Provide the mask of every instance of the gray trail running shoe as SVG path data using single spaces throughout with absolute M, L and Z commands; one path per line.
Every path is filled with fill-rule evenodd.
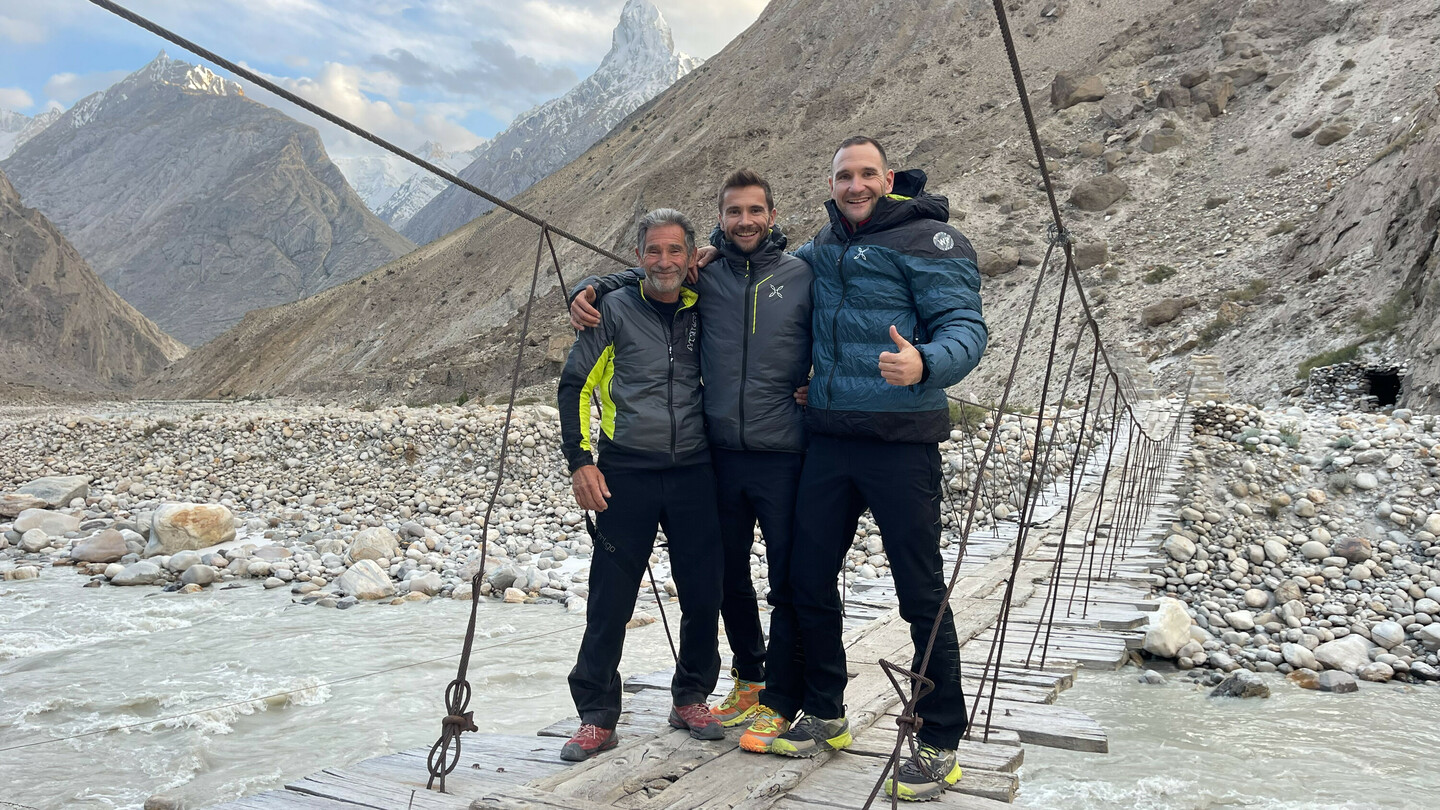
M 770 752 L 793 757 L 812 757 L 821 752 L 841 750 L 850 746 L 853 741 L 846 717 L 826 720 L 806 715 L 793 724 L 790 729 L 776 738 L 770 746 Z
M 901 763 L 899 767 L 898 781 L 893 777 L 887 778 L 884 788 L 887 796 L 894 795 L 905 801 L 926 801 L 938 798 L 961 778 L 962 772 L 956 760 L 956 751 L 937 748 L 921 742 L 914 756 Z

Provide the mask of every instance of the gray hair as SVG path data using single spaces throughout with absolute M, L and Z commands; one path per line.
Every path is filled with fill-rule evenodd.
M 696 241 L 696 233 L 693 225 L 687 217 L 679 211 L 671 208 L 659 208 L 649 212 L 640 219 L 637 228 L 637 238 L 636 247 L 642 254 L 645 248 L 646 238 L 649 230 L 655 227 L 666 225 L 678 225 L 684 231 L 687 251 L 694 252 Z

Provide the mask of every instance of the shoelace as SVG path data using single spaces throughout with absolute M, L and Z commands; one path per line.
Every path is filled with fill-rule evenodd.
M 611 732 L 594 725 L 582 725 L 575 738 L 583 745 L 590 743 L 598 744 L 603 742 Z
M 783 719 L 773 710 L 763 705 L 756 709 L 750 730 L 758 734 L 773 734 L 778 733 Z
M 907 760 L 901 764 L 900 771 L 902 776 L 920 777 L 926 779 L 933 780 L 942 778 L 946 774 L 941 772 L 946 764 L 947 757 L 946 753 L 928 744 L 921 743 L 915 756 Z

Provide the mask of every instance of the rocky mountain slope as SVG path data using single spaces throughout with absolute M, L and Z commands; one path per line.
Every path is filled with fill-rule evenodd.
M 103 283 L 53 225 L 40 212 L 26 207 L 8 179 L 0 172 L 0 303 L 0 387 L 20 386 L 75 391 L 116 391 L 152 374 L 185 354 L 185 348 L 158 328 Z
M 1120 6 L 1035 1 L 1012 4 L 1011 19 L 1064 214 L 1080 245 L 1087 289 L 1114 355 L 1132 354 L 1168 388 L 1180 385 L 1195 353 L 1216 354 L 1235 394 L 1249 399 L 1284 396 L 1304 359 L 1358 339 L 1361 307 L 1382 332 L 1394 320 L 1396 351 L 1419 352 L 1420 316 L 1404 321 L 1379 312 L 1403 279 L 1379 254 L 1329 266 L 1337 211 L 1350 210 L 1375 224 L 1364 233 L 1404 233 L 1415 290 L 1434 290 L 1433 247 L 1423 246 L 1438 171 L 1423 126 L 1440 72 L 1440 11 L 1395 0 L 1336 3 L 1325 0 L 1207 0 L 1183 4 L 1146 0 Z M 621 123 L 597 146 L 516 198 L 517 203 L 608 247 L 627 252 L 636 213 L 662 204 L 680 207 L 704 222 L 713 217 L 713 187 L 726 170 L 749 164 L 772 179 L 785 230 L 801 241 L 821 227 L 832 144 L 859 131 L 884 140 L 894 166 L 925 168 L 934 190 L 951 198 L 952 218 L 982 251 L 991 354 L 957 391 L 975 399 L 994 400 L 1005 380 L 1046 238 L 1048 213 L 990 4 L 889 0 L 862 17 L 835 0 L 774 3 L 725 50 Z M 500 213 L 486 217 L 365 278 L 290 307 L 262 312 L 163 375 L 155 390 L 192 395 L 319 391 L 420 400 L 500 392 L 534 255 L 535 227 Z M 542 358 L 553 342 L 556 357 L 570 338 L 553 280 L 546 277 L 525 380 L 538 386 L 559 368 Z M 1037 395 L 1051 323 L 1038 317 L 1017 378 L 1023 397 Z M 570 280 L 609 265 L 561 243 L 561 259 Z M 1368 183 L 1391 188 L 1405 179 L 1417 192 L 1361 203 Z M 1080 322 L 1072 292 L 1060 339 L 1070 349 Z M 1440 374 L 1432 360 L 1415 364 L 1414 393 Z M 1056 284 L 1041 294 L 1041 314 L 1056 301 Z
M 626 116 L 698 66 L 701 61 L 676 51 L 668 23 L 649 0 L 627 0 L 612 36 L 612 47 L 594 73 L 566 94 L 521 114 L 481 150 L 459 177 L 503 199 L 510 198 L 580 155 Z M 417 244 L 425 244 L 475 219 L 494 207 L 461 188 L 447 188 L 399 229 Z
M 2 163 L 5 171 L 28 202 L 43 210 L 113 289 L 171 334 L 190 345 L 202 343 L 238 321 L 247 310 L 289 302 L 358 276 L 407 252 L 412 245 L 371 214 L 328 158 L 315 130 L 243 96 L 239 85 L 162 54 L 156 60 L 105 91 L 86 97 Z
M 372 208 L 380 218 L 398 230 L 403 230 L 414 216 L 449 186 L 448 182 L 426 171 L 416 169 L 400 186 L 377 207 Z M 484 144 L 467 151 L 448 151 L 438 144 L 427 142 L 415 154 L 451 172 L 458 173 L 470 165 L 484 151 Z
M 60 110 L 50 110 L 33 117 L 16 112 L 0 109 L 0 160 L 6 158 L 22 145 L 63 115 Z

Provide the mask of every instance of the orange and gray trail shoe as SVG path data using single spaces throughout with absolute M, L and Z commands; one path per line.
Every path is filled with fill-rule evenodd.
M 956 750 L 939 749 L 926 743 L 920 743 L 914 755 L 900 764 L 898 778 L 887 778 L 884 787 L 886 795 L 893 795 L 902 800 L 913 801 L 928 801 L 938 798 L 961 778 L 962 772 L 957 762 Z
M 764 704 L 757 704 L 750 716 L 750 724 L 739 740 L 740 749 L 757 753 L 768 753 L 774 741 L 790 729 L 790 721 L 786 719 Z
M 587 760 L 601 752 L 615 748 L 618 744 L 618 735 L 614 729 L 606 729 L 590 724 L 583 724 L 577 733 L 561 749 L 561 760 L 576 762 Z
M 678 729 L 688 729 L 692 738 L 702 740 L 718 740 L 724 738 L 724 727 L 714 718 L 705 702 L 672 707 L 668 720 L 671 727 Z
M 776 738 L 769 748 L 770 752 L 793 757 L 812 757 L 822 752 L 839 750 L 849 747 L 853 741 L 846 717 L 828 720 L 806 715 L 800 718 L 789 730 Z
M 759 704 L 759 696 L 765 686 L 765 681 L 750 681 L 739 678 L 737 670 L 731 669 L 733 683 L 732 689 L 720 703 L 709 710 L 724 727 L 732 727 L 740 724 L 749 719 Z

